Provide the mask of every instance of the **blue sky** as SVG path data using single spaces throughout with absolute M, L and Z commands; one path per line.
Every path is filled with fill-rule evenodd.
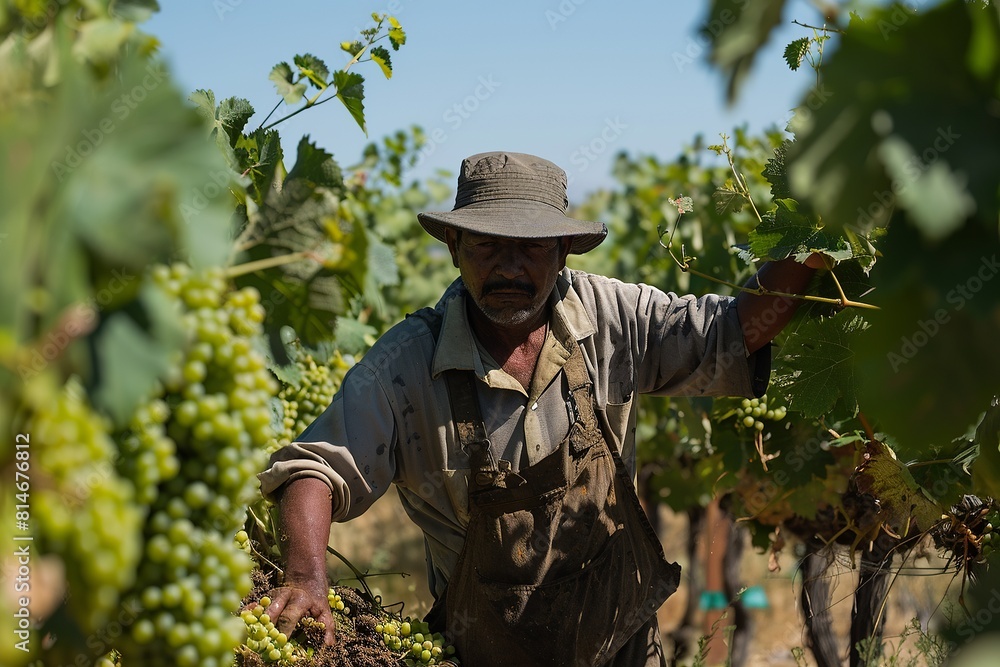
M 395 73 L 388 82 L 371 62 L 357 69 L 366 79 L 367 138 L 337 101 L 307 111 L 279 126 L 287 155 L 305 133 L 347 166 L 357 161 L 365 143 L 416 123 L 432 137 L 420 163 L 409 175 L 415 179 L 443 168 L 455 175 L 463 156 L 499 149 L 537 154 L 561 165 L 570 176 L 570 200 L 579 201 L 589 190 L 613 185 L 609 167 L 616 152 L 647 153 L 669 160 L 699 132 L 711 139 L 745 121 L 753 131 L 785 123 L 811 79 L 809 71 L 790 72 L 780 57 L 787 42 L 812 33 L 790 21 L 817 22 L 816 10 L 803 0 L 791 1 L 778 31 L 761 54 L 736 106 L 726 107 L 722 77 L 705 63 L 706 45 L 697 30 L 706 20 L 708 3 L 641 0 L 509 0 L 505 2 L 385 0 L 362 2 L 306 0 L 216 0 L 196 3 L 168 3 L 144 28 L 162 40 L 162 50 L 183 89 L 212 88 L 218 100 L 235 95 L 249 99 L 258 113 L 250 122 L 254 128 L 279 99 L 267 77 L 273 65 L 307 51 L 324 59 L 331 68 L 343 66 L 349 58 L 338 46 L 372 24 L 371 11 L 395 14 L 407 32 L 407 44 L 392 55 Z

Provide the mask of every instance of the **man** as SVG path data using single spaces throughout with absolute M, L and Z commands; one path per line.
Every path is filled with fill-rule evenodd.
M 565 268 L 566 257 L 595 248 L 607 235 L 604 224 L 567 218 L 566 173 L 550 162 L 522 153 L 483 153 L 463 161 L 454 210 L 417 216 L 424 229 L 447 244 L 460 275 L 433 309 L 424 309 L 389 330 L 350 372 L 329 408 L 296 442 L 276 453 L 261 480 L 264 494 L 279 499 L 287 560 L 283 587 L 275 591 L 268 612 L 287 635 L 306 614 L 326 623 L 330 640 L 334 630 L 327 599 L 326 552 L 330 523 L 357 517 L 394 482 L 408 515 L 424 532 L 430 585 L 436 601 L 430 620 L 449 635 L 465 665 L 662 665 L 655 611 L 677 587 L 680 568 L 664 559 L 661 547 L 639 507 L 634 488 L 634 402 L 637 393 L 684 395 L 762 395 L 770 370 L 769 342 L 791 317 L 795 307 L 789 299 L 756 295 L 683 297 Z M 800 294 L 810 279 L 812 268 L 788 261 L 764 266 L 757 276 L 771 290 Z

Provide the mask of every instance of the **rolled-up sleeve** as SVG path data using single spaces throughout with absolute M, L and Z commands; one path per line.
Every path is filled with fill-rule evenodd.
M 394 455 L 394 420 L 390 403 L 375 373 L 362 363 L 351 369 L 331 404 L 296 441 L 272 454 L 269 468 L 260 474 L 261 490 L 265 498 L 273 499 L 278 489 L 287 482 L 306 477 L 314 477 L 322 480 L 330 487 L 332 499 L 332 517 L 334 521 L 344 521 L 360 515 L 386 491 L 395 474 Z

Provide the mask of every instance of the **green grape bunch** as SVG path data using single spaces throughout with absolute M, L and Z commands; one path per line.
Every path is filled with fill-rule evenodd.
M 352 360 L 343 356 L 339 351 L 334 351 L 326 362 L 317 359 L 316 353 L 306 351 L 301 345 L 296 342 L 290 346 L 294 368 L 289 372 L 279 372 L 279 377 L 286 378 L 274 401 L 274 408 L 278 418 L 276 426 L 276 438 L 270 443 L 267 451 L 271 452 L 291 442 L 309 426 L 328 406 L 352 364 Z
M 264 611 L 272 601 L 267 595 L 242 610 L 239 615 L 246 627 L 247 641 L 236 650 L 238 667 L 248 667 L 262 665 L 312 667 L 316 665 L 336 664 L 377 665 L 415 667 L 425 665 L 458 665 L 454 649 L 440 633 L 432 633 L 426 623 L 387 612 L 383 607 L 366 601 L 359 591 L 347 587 L 336 586 L 329 588 L 328 599 L 336 624 L 336 644 L 332 647 L 322 646 L 323 628 L 312 619 L 303 619 L 295 635 L 288 637 L 277 630 L 272 619 Z
M 756 432 L 762 432 L 765 428 L 767 422 L 778 422 L 783 420 L 787 413 L 787 408 L 782 405 L 769 405 L 767 393 L 758 398 L 748 399 L 744 398 L 734 412 L 736 420 L 737 430 L 750 430 Z
M 48 376 L 43 375 L 28 386 L 25 395 L 28 415 L 25 428 L 39 448 L 38 454 L 30 460 L 33 485 L 20 498 L 31 505 L 31 520 L 40 552 L 56 555 L 64 564 L 68 595 L 66 601 L 67 611 L 83 631 L 90 633 L 103 629 L 118 611 L 122 596 L 133 583 L 142 552 L 143 510 L 137 505 L 134 486 L 115 469 L 116 445 L 110 434 L 110 422 L 92 408 L 82 387 L 73 379 L 58 389 Z M 65 650 L 75 654 L 73 644 L 56 643 L 50 657 L 56 660 Z
M 175 302 L 178 318 L 189 339 L 154 396 L 134 416 L 129 434 L 123 439 L 123 468 L 136 482 L 137 493 L 148 505 L 142 559 L 131 594 L 143 610 L 120 646 L 124 665 L 196 667 L 228 667 L 234 660 L 233 648 L 246 639 L 246 623 L 231 613 L 251 589 L 252 558 L 232 538 L 245 519 L 247 505 L 258 495 L 256 475 L 266 462 L 265 446 L 273 439 L 270 402 L 279 389 L 255 343 L 265 314 L 254 288 L 233 290 L 219 268 L 198 272 L 183 264 L 153 267 L 152 280 Z

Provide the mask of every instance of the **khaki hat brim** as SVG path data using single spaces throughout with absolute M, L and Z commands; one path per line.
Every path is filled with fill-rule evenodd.
M 452 211 L 418 213 L 418 220 L 423 228 L 433 237 L 444 242 L 447 227 L 483 234 L 512 238 L 537 238 L 572 237 L 570 252 L 574 254 L 583 254 L 599 245 L 607 235 L 605 223 L 577 220 L 566 216 L 552 206 L 529 200 L 505 199 L 473 203 Z

